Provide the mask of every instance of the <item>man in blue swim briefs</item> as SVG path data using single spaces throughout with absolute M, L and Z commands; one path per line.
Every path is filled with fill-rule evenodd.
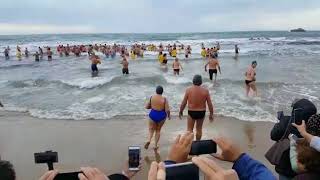
M 148 140 L 145 145 L 145 149 L 148 149 L 149 146 L 153 136 L 155 133 L 155 145 L 154 150 L 156 150 L 159 148 L 158 143 L 159 142 L 161 129 L 165 122 L 166 118 L 170 119 L 170 110 L 168 100 L 164 97 L 162 96 L 163 92 L 163 87 L 159 85 L 156 89 L 156 95 L 151 96 L 147 104 L 146 105 L 146 109 L 151 109 L 149 116 L 150 120 L 149 121 L 149 136 Z
M 195 124 L 196 126 L 196 140 L 201 140 L 202 134 L 202 130 L 203 122 L 205 117 L 206 109 L 206 103 L 208 106 L 208 108 L 210 112 L 209 119 L 212 123 L 214 119 L 213 114 L 214 113 L 212 101 L 211 100 L 209 91 L 205 88 L 201 87 L 202 81 L 202 77 L 199 75 L 195 75 L 193 79 L 193 86 L 189 87 L 186 91 L 185 95 L 180 107 L 179 118 L 181 119 L 183 115 L 183 111 L 188 103 L 188 122 L 187 129 L 189 132 L 193 132 L 194 126 Z

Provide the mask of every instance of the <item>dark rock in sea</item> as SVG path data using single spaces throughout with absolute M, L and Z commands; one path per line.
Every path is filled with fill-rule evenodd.
M 293 29 L 289 31 L 291 32 L 306 32 L 306 30 L 302 28 L 297 28 L 299 29 Z

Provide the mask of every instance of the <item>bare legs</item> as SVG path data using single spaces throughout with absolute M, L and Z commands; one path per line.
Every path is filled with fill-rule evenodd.
M 246 96 L 249 96 L 250 89 L 252 89 L 254 93 L 254 96 L 257 96 L 257 90 L 255 82 L 250 82 L 252 83 L 246 84 Z
M 188 122 L 187 129 L 189 132 L 193 132 L 194 126 L 195 124 L 196 126 L 196 140 L 201 140 L 202 134 L 202 128 L 204 119 L 194 120 L 189 116 L 188 117 Z
M 148 149 L 149 146 L 154 134 L 155 134 L 155 149 L 159 148 L 158 147 L 158 143 L 160 138 L 161 129 L 165 122 L 165 120 L 164 120 L 159 123 L 158 124 L 154 122 L 151 120 L 149 120 L 149 135 L 148 140 L 145 145 L 145 149 Z

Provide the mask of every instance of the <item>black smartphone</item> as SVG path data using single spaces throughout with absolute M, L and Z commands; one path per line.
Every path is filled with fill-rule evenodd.
M 176 164 L 168 165 L 164 166 L 166 167 L 166 180 L 203 180 L 204 178 L 204 176 L 200 175 L 200 173 L 199 169 L 196 165 L 191 162 L 187 162 L 187 163 Z
M 55 178 L 53 179 L 56 180 L 79 180 L 78 175 L 79 173 L 83 173 L 81 172 L 71 172 L 69 173 L 61 173 L 57 174 Z
M 189 155 L 196 155 L 207 154 L 216 153 L 217 151 L 217 144 L 212 140 L 201 140 L 199 141 L 193 141 Z
M 295 124 L 300 125 L 302 124 L 303 116 L 303 109 L 299 108 L 298 109 L 294 109 L 294 120 Z
M 131 146 L 128 148 L 129 160 L 129 170 L 132 171 L 137 171 L 139 170 L 140 160 L 140 153 L 141 151 L 139 146 Z

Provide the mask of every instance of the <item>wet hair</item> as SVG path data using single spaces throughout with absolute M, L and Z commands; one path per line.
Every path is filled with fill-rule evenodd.
M 163 87 L 161 86 L 157 86 L 156 91 L 156 92 L 158 95 L 162 95 L 163 93 Z
M 0 179 L 3 180 L 15 180 L 16 178 L 16 174 L 12 164 L 8 161 L 4 161 L 0 160 Z
M 202 83 L 202 79 L 201 75 L 195 75 L 193 78 L 193 84 L 197 86 L 200 86 Z
M 257 66 L 257 61 L 253 61 L 252 64 L 252 65 L 256 64 Z
M 163 56 L 167 56 L 166 52 L 165 54 L 164 52 Z
M 319 172 L 320 170 L 320 152 L 319 152 L 313 148 L 311 148 L 308 142 L 304 139 L 303 140 L 297 141 L 297 158 L 298 162 L 304 165 L 305 169 L 308 172 Z

